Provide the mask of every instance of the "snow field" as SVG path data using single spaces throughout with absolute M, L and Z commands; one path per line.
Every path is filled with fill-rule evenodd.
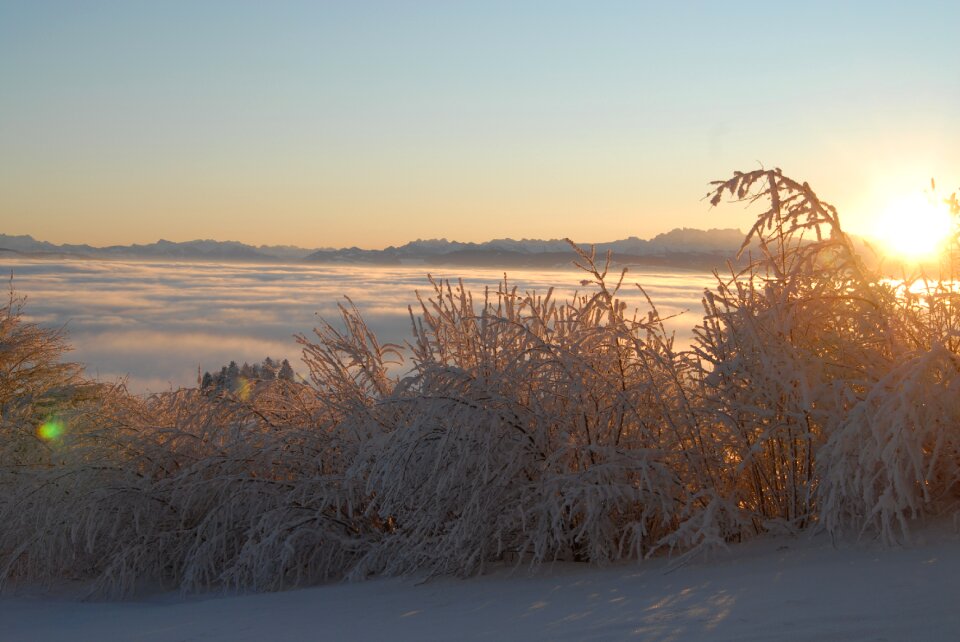
M 506 569 L 464 580 L 441 578 L 417 585 L 410 579 L 377 579 L 275 593 L 229 596 L 207 595 L 182 598 L 175 594 L 161 594 L 124 602 L 89 602 L 43 597 L 0 597 L 0 640 L 7 642 L 99 642 L 107 639 L 146 642 L 239 642 L 327 640 L 645 640 L 653 641 L 884 640 L 952 641 L 960 637 L 960 540 L 955 532 L 928 532 L 928 541 L 906 549 L 846 544 L 834 547 L 827 536 L 769 537 L 734 546 L 728 550 L 683 564 L 660 559 L 599 569 L 572 563 L 546 565 L 537 573 Z

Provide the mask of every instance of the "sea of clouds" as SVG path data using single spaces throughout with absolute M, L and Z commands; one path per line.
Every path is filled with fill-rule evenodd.
M 124 378 L 132 391 L 145 392 L 195 385 L 198 371 L 217 370 L 231 360 L 258 362 L 268 355 L 275 359 L 288 358 L 298 372 L 305 375 L 294 334 L 310 335 L 319 317 L 335 322 L 339 317 L 337 306 L 348 297 L 362 310 L 365 320 L 382 341 L 402 343 L 410 334 L 409 304 L 416 310 L 416 292 L 432 293 L 427 273 L 438 279 L 460 279 L 481 298 L 484 287 L 495 288 L 504 277 L 503 271 L 452 268 L 234 264 L 76 260 L 36 260 L 5 257 L 0 260 L 0 271 L 12 275 L 12 288 L 27 299 L 25 318 L 45 326 L 65 329 L 73 349 L 68 358 L 85 364 L 89 375 L 108 381 Z M 623 288 L 630 305 L 644 311 L 648 306 L 634 283 L 641 283 L 664 316 L 689 311 L 670 322 L 681 342 L 689 338 L 691 327 L 699 321 L 701 292 L 713 282 L 712 275 L 694 272 L 638 272 L 630 272 Z M 561 300 L 587 290 L 579 284 L 586 275 L 573 269 L 550 271 L 510 270 L 510 283 L 523 292 L 533 290 L 543 294 L 552 286 Z

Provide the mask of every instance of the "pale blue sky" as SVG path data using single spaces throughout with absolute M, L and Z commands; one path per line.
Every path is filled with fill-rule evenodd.
M 480 241 L 498 237 L 573 237 L 584 242 L 654 234 L 678 226 L 747 226 L 751 216 L 736 207 L 711 210 L 701 199 L 709 180 L 765 163 L 807 180 L 845 212 L 853 230 L 886 200 L 926 185 L 930 177 L 960 186 L 960 2 L 858 2 L 751 3 L 589 2 L 15 2 L 0 0 L 0 232 L 25 233 L 56 242 L 122 243 L 209 238 L 304 245 L 381 247 L 424 236 Z

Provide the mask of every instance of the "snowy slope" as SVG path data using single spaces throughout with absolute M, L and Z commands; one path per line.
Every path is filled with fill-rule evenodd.
M 109 640 L 261 642 L 267 640 L 580 640 L 635 639 L 662 642 L 692 640 L 960 640 L 960 540 L 953 529 L 944 529 L 909 549 L 878 549 L 862 544 L 833 547 L 826 537 L 782 537 L 753 542 L 683 565 L 660 560 L 599 570 L 572 564 L 556 565 L 534 576 L 503 571 L 468 580 L 442 579 L 420 584 L 396 579 L 332 585 L 282 593 L 221 597 L 156 596 L 136 602 L 95 603 L 27 596 L 0 598 L 0 641 L 65 641 L 77 642 Z

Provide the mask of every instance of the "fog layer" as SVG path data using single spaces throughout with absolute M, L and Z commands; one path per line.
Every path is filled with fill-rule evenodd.
M 416 290 L 429 295 L 428 270 L 436 278 L 463 279 L 466 286 L 481 296 L 485 286 L 494 287 L 504 276 L 501 271 L 468 269 L 451 272 L 451 268 L 275 265 L 67 260 L 57 261 L 4 258 L 0 265 L 4 273 L 12 274 L 12 284 L 17 293 L 28 297 L 25 318 L 49 326 L 65 328 L 74 349 L 70 358 L 86 364 L 89 374 L 104 380 L 127 378 L 129 387 L 138 393 L 194 385 L 199 371 L 214 370 L 232 360 L 258 362 L 265 357 L 288 358 L 298 370 L 300 350 L 293 337 L 298 333 L 309 334 L 321 318 L 336 320 L 338 304 L 348 297 L 362 310 L 368 323 L 383 341 L 403 342 L 410 332 L 407 306 L 416 303 Z M 630 305 L 646 311 L 646 302 L 634 284 L 641 283 L 664 316 L 690 311 L 671 321 L 684 341 L 699 317 L 699 303 L 703 289 L 711 283 L 711 275 L 691 272 L 629 273 L 623 291 Z M 578 291 L 582 273 L 575 271 L 513 271 L 507 277 L 522 291 L 555 289 L 555 297 L 568 298 Z

